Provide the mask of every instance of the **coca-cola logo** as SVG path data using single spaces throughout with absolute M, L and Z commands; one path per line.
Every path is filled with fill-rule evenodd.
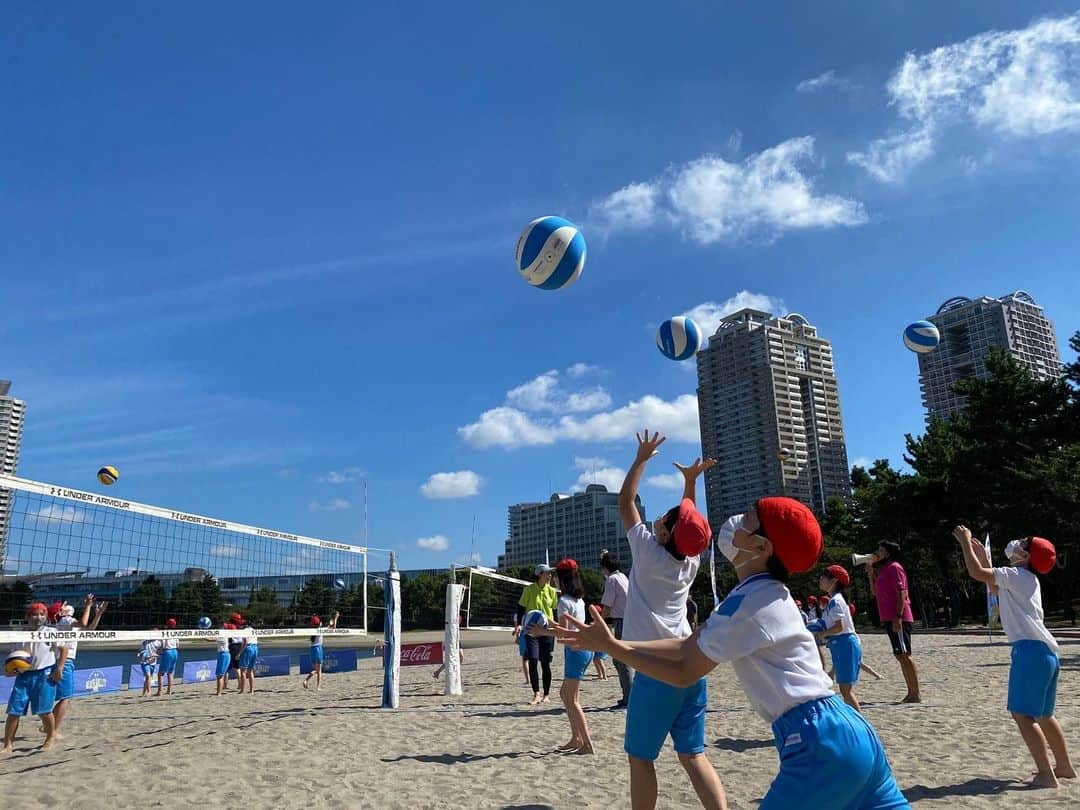
M 400 657 L 400 665 L 407 666 L 441 664 L 443 660 L 443 643 L 426 643 L 402 645 Z

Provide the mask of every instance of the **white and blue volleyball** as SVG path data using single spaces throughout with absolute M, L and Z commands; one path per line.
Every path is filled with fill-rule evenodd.
M 531 222 L 523 231 L 516 245 L 516 261 L 521 276 L 530 284 L 543 290 L 556 290 L 566 288 L 579 278 L 585 263 L 586 253 L 585 239 L 577 227 L 567 220 L 556 216 L 545 216 Z
M 904 332 L 903 341 L 906 347 L 913 352 L 920 354 L 929 353 L 937 347 L 940 341 L 940 334 L 938 329 L 933 323 L 924 320 L 915 322 L 907 326 Z
M 203 616 L 198 621 L 198 628 L 205 630 L 212 628 L 212 621 L 209 617 Z
M 702 335 L 700 327 L 690 318 L 685 316 L 677 316 L 662 323 L 657 331 L 656 342 L 658 347 L 663 354 L 670 359 L 678 361 L 683 361 L 693 357 L 700 348 Z
M 531 610 L 524 615 L 521 626 L 523 634 L 527 634 L 530 628 L 536 627 L 543 628 L 548 627 L 548 620 L 543 611 L 537 610 Z

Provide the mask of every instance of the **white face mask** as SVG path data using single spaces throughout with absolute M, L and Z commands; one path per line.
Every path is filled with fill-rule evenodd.
M 1011 562 L 1018 562 L 1022 561 L 1028 557 L 1028 553 L 1023 547 L 1023 540 L 1019 539 L 1014 539 L 1007 544 L 1005 548 L 1005 552 L 1007 559 Z
M 718 534 L 716 543 L 719 549 L 726 559 L 737 569 L 741 568 L 760 557 L 760 552 L 740 563 L 735 563 L 735 559 L 742 550 L 734 545 L 734 537 L 735 533 L 741 526 L 741 520 L 738 527 L 726 522 Z

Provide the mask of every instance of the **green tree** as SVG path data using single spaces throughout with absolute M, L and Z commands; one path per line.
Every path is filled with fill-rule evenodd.
M 200 582 L 180 582 L 175 586 L 168 604 L 168 614 L 177 620 L 179 627 L 194 627 L 201 616 L 206 615 L 203 610 L 203 592 Z
M 320 616 L 327 623 L 336 601 L 334 590 L 330 585 L 318 578 L 312 578 L 299 590 L 295 593 L 293 602 L 294 612 L 299 621 L 304 622 L 312 615 Z
M 31 588 L 25 581 L 17 580 L 10 585 L 0 585 L 0 623 L 5 624 L 24 621 L 26 608 L 31 601 L 33 593 Z
M 121 610 L 125 624 L 139 626 L 158 625 L 163 624 L 168 602 L 164 587 L 153 575 L 149 575 L 128 595 L 122 599 Z
M 202 605 L 202 615 L 208 616 L 217 624 L 224 620 L 226 611 L 225 604 L 220 589 L 217 578 L 208 574 L 198 583 Z

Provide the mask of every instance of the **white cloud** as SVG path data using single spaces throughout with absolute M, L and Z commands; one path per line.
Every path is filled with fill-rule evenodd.
M 812 181 L 801 168 L 815 163 L 813 137 L 798 137 L 751 155 L 741 162 L 730 162 L 711 154 L 672 169 L 653 181 L 630 185 L 591 205 L 589 218 L 595 230 L 606 232 L 637 230 L 669 222 L 700 244 L 743 241 L 752 237 L 771 239 L 791 230 L 861 225 L 868 219 L 860 203 L 840 196 L 816 194 Z
M 974 131 L 1011 138 L 1026 138 L 1080 131 L 1080 12 L 1066 17 L 1040 20 L 1023 29 L 1002 32 L 992 31 L 921 54 L 908 54 L 887 85 L 889 99 L 906 123 L 905 131 L 873 141 L 866 152 L 849 154 L 847 159 L 885 182 L 901 181 L 913 167 L 933 155 L 938 141 L 948 130 Z
M 416 541 L 416 546 L 422 550 L 431 551 L 446 551 L 449 547 L 450 541 L 445 535 L 437 534 L 433 536 L 420 538 Z
M 645 427 L 659 431 L 673 440 L 695 443 L 700 441 L 697 402 L 695 395 L 686 394 L 669 401 L 653 395 L 646 395 L 612 411 L 597 413 L 585 418 L 567 415 L 557 419 L 534 418 L 514 408 L 504 406 L 485 411 L 476 422 L 459 428 L 458 433 L 469 444 L 477 448 L 499 447 L 508 448 L 551 445 L 558 441 L 599 442 L 627 440 Z
M 645 479 L 645 484 L 653 487 L 659 489 L 675 491 L 683 491 L 685 484 L 685 479 L 681 472 L 677 471 L 669 474 L 659 474 L 651 476 Z
M 559 371 L 552 370 L 539 375 L 531 380 L 510 390 L 506 397 L 507 404 L 516 409 L 532 412 L 569 412 L 580 413 L 602 409 L 611 405 L 611 397 L 605 389 L 599 386 L 578 392 L 566 393 L 560 387 Z M 579 370 L 586 364 L 577 364 L 571 367 L 579 377 L 584 372 Z
M 801 81 L 796 87 L 796 91 L 802 93 L 817 93 L 829 88 L 832 88 L 843 91 L 849 91 L 855 88 L 851 81 L 837 76 L 835 70 L 831 69 L 816 77 Z
M 575 483 L 571 487 L 571 491 L 583 491 L 589 484 L 599 484 L 605 486 L 609 492 L 619 492 L 626 475 L 626 470 L 616 466 L 606 466 L 594 469 L 582 471 Z
M 338 511 L 350 509 L 352 505 L 350 501 L 342 498 L 333 498 L 324 503 L 313 501 L 309 504 L 309 511 L 313 512 L 326 511 Z
M 482 477 L 473 471 L 466 470 L 454 472 L 442 472 L 434 474 L 420 488 L 421 494 L 430 499 L 448 499 L 465 498 L 478 495 L 483 481 Z
M 319 482 L 335 485 L 340 485 L 355 482 L 363 473 L 362 469 L 355 467 L 348 467 L 340 471 L 330 471 L 319 477 Z
M 869 471 L 873 464 L 873 460 L 867 457 L 860 456 L 850 462 L 850 468 L 861 467 Z
M 86 522 L 86 513 L 71 506 L 62 506 L 55 504 L 51 504 L 31 513 L 30 518 L 36 521 L 41 521 L 53 523 L 81 523 Z
M 238 546 L 226 544 L 217 544 L 211 546 L 209 553 L 212 556 L 230 558 L 234 558 L 240 556 L 241 550 Z
M 598 366 L 582 362 L 577 362 L 565 370 L 568 377 L 575 378 L 579 378 L 586 375 L 596 373 L 601 370 Z
M 711 301 L 704 302 L 683 313 L 697 323 L 706 339 L 712 336 L 718 328 L 723 318 L 742 309 L 749 308 L 760 310 L 778 315 L 786 310 L 783 300 L 764 294 L 742 290 L 724 301 L 719 303 Z

